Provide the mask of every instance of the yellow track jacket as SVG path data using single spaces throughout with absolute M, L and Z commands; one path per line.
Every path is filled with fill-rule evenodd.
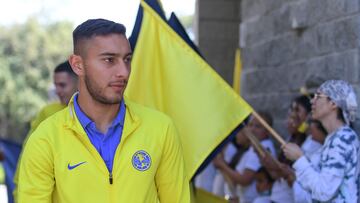
M 30 131 L 28 132 L 28 136 L 35 130 L 40 123 L 50 116 L 59 111 L 65 108 L 66 106 L 67 105 L 63 104 L 55 102 L 47 105 L 41 109 L 34 120 L 32 120 L 31 125 Z
M 112 175 L 108 171 L 104 162 L 90 141 L 77 118 L 71 101 L 68 107 L 50 117 L 39 125 L 35 131 L 30 137 L 24 149 L 20 165 L 18 191 L 18 203 L 47 203 L 51 202 L 62 203 L 160 203 L 190 203 L 189 183 L 185 173 L 184 163 L 179 139 L 172 121 L 164 114 L 125 100 L 126 112 L 124 127 L 121 141 L 116 150 Z

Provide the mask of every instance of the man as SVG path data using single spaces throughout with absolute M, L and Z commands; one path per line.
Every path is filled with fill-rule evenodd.
M 84 22 L 73 31 L 74 49 L 74 54 L 70 56 L 69 61 L 74 71 L 79 77 L 79 93 L 74 96 L 65 109 L 43 122 L 31 136 L 25 147 L 20 166 L 19 197 L 19 202 L 56 202 L 77 203 L 82 202 L 93 203 L 121 202 L 142 203 L 164 202 L 185 203 L 190 202 L 189 185 L 185 172 L 181 148 L 174 126 L 169 118 L 163 114 L 136 104 L 122 97 L 130 74 L 131 50 L 129 43 L 125 35 L 125 29 L 123 25 L 102 19 L 94 19 Z
M 68 61 L 65 61 L 57 66 L 54 71 L 54 76 L 53 76 L 56 93 L 59 98 L 60 102 L 52 103 L 42 108 L 36 117 L 31 123 L 31 128 L 27 135 L 29 135 L 35 130 L 40 123 L 48 117 L 57 112 L 65 108 L 67 105 L 71 97 L 77 90 L 77 75 L 73 71 Z
M 317 162 L 311 161 L 305 156 L 303 151 L 296 144 L 288 143 L 282 147 L 284 152 L 288 159 L 295 160 L 293 167 L 295 170 L 297 180 L 306 191 L 311 194 L 311 198 L 320 202 L 358 202 L 359 194 L 359 150 L 360 144 L 358 136 L 349 125 L 355 120 L 357 108 L 356 96 L 354 91 L 350 84 L 341 80 L 329 80 L 322 84 L 316 92 L 312 101 L 312 117 L 320 121 L 328 133 L 321 151 L 320 158 Z

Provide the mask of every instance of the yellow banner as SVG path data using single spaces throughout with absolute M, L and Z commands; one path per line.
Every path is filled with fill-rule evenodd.
M 211 152 L 251 113 L 252 109 L 217 73 L 172 30 L 145 1 L 140 1 L 143 8 L 143 16 L 142 23 L 133 56 L 132 63 L 132 67 L 130 79 L 125 93 L 127 98 L 143 105 L 157 109 L 169 115 L 173 120 L 178 130 L 182 144 L 187 172 L 188 177 L 191 178 L 201 164 Z

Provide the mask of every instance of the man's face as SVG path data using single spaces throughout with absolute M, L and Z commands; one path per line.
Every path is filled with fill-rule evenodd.
M 292 109 L 296 114 L 298 118 L 299 118 L 301 122 L 305 121 L 307 119 L 308 113 L 305 108 L 305 107 L 295 102 L 293 102 L 292 105 Z
M 258 193 L 262 193 L 270 190 L 272 185 L 271 184 L 264 173 L 256 173 L 255 177 L 256 183 L 256 188 Z
M 89 94 L 94 100 L 103 104 L 118 104 L 122 99 L 129 77 L 131 65 L 131 57 L 132 55 L 130 46 L 128 40 L 124 35 L 116 34 L 111 34 L 104 36 L 96 36 L 89 40 L 84 48 L 86 48 L 86 52 L 83 57 L 84 74 L 81 81 L 85 86 Z
M 328 96 L 320 92 L 317 92 L 314 97 L 311 101 L 312 107 L 312 118 L 316 119 L 320 121 L 321 121 L 326 117 L 333 111 L 333 107 L 334 103 L 330 100 Z
M 268 132 L 264 126 L 255 118 L 252 118 L 249 123 L 249 125 L 248 125 L 253 134 L 259 139 L 262 140 L 267 137 L 268 133 Z
M 66 72 L 58 72 L 54 74 L 54 83 L 56 90 L 56 94 L 57 94 L 59 98 L 61 103 L 66 105 L 68 103 L 72 96 L 77 90 L 77 82 L 75 78 L 68 73 Z
M 250 141 L 244 133 L 244 132 L 240 130 L 236 135 L 236 143 L 240 145 L 245 147 L 250 145 Z

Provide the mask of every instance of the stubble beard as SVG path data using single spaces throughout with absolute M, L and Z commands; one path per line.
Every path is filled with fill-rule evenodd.
M 120 104 L 121 101 L 123 96 L 122 95 L 122 94 L 117 97 L 112 98 L 108 98 L 104 95 L 100 92 L 102 92 L 100 88 L 86 75 L 85 76 L 85 82 L 87 90 L 92 98 L 96 101 L 103 104 L 108 105 Z

